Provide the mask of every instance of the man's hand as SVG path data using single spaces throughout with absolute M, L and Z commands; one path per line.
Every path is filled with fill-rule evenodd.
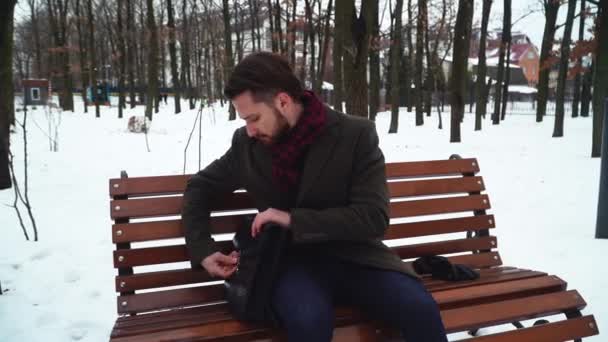
M 210 255 L 204 259 L 201 263 L 201 265 L 211 276 L 226 279 L 232 275 L 236 271 L 238 267 L 238 259 L 239 257 L 238 252 L 234 251 L 229 255 L 226 255 L 220 252 L 216 252 Z
M 266 210 L 257 214 L 252 224 L 251 231 L 252 236 L 255 237 L 262 231 L 264 224 L 271 222 L 279 225 L 284 228 L 288 228 L 291 223 L 291 215 L 287 212 L 279 210 L 272 208 Z

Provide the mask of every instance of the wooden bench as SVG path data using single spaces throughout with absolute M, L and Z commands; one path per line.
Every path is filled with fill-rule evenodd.
M 475 341 L 556 341 L 575 340 L 599 333 L 593 316 L 580 314 L 586 303 L 576 290 L 568 290 L 566 282 L 558 277 L 538 271 L 503 266 L 497 247 L 497 238 L 489 233 L 496 224 L 494 216 L 486 212 L 490 206 L 483 179 L 475 175 L 480 170 L 476 159 L 454 159 L 448 160 L 396 163 L 386 164 L 391 198 L 391 223 L 385 238 L 406 263 L 424 255 L 444 255 L 453 262 L 466 264 L 479 270 L 480 278 L 474 281 L 449 282 L 423 277 L 424 283 L 440 306 L 442 318 L 449 333 L 464 331 L 474 332 L 481 328 L 503 324 L 516 325 L 505 332 L 471 338 Z M 206 272 L 191 270 L 179 216 L 188 175 L 128 178 L 124 170 L 120 178 L 110 180 L 112 239 L 116 246 L 114 253 L 114 266 L 118 271 L 115 281 L 119 317 L 111 333 L 111 341 L 240 341 L 264 339 L 284 340 L 284 333 L 237 321 L 227 312 L 222 283 L 210 278 Z M 381 325 L 365 320 L 363 314 L 351 308 L 339 307 L 336 311 L 335 341 L 373 341 L 396 334 Z M 212 222 L 214 235 L 232 233 L 241 221 L 246 209 L 255 212 L 246 192 L 237 192 L 218 201 L 213 209 Z M 519 321 L 558 314 L 551 321 L 524 327 Z M 231 235 L 224 235 L 219 244 L 225 253 L 231 250 Z

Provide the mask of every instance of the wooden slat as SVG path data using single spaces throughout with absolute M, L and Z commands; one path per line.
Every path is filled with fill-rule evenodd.
M 386 172 L 388 178 L 403 177 L 431 176 L 475 173 L 479 172 L 479 166 L 476 159 L 472 158 L 471 159 L 449 160 L 423 161 L 412 162 L 392 163 L 386 164 Z
M 189 261 L 190 259 L 185 245 L 172 245 L 174 246 L 151 247 L 126 250 L 118 250 L 114 251 L 114 267 L 130 267 L 160 264 L 178 262 Z M 218 241 L 217 243 L 220 250 L 227 253 L 234 249 L 233 246 L 232 241 Z
M 561 321 L 505 332 L 466 339 L 458 340 L 461 342 L 510 342 L 514 341 L 523 342 L 559 342 L 570 341 L 575 339 L 593 336 L 599 334 L 596 321 L 592 315 Z
M 172 196 L 170 197 L 162 197 L 121 200 L 112 200 L 110 204 L 111 214 L 111 219 L 124 218 L 139 218 L 176 215 L 181 215 L 183 196 Z M 223 211 L 249 209 L 254 208 L 253 202 L 248 194 L 242 193 L 234 193 L 215 202 L 210 209 L 213 211 Z
M 476 304 L 493 300 L 500 300 L 561 290 L 565 287 L 565 283 L 557 277 L 547 276 L 496 283 L 475 285 L 476 283 L 471 284 L 467 287 L 462 288 L 446 289 L 439 291 L 440 287 L 436 287 L 432 294 L 442 309 L 460 306 Z M 122 314 L 142 312 L 181 306 L 190 306 L 225 301 L 224 288 L 223 284 L 212 285 L 178 289 L 123 296 L 117 297 L 118 312 Z
M 212 281 L 217 281 L 217 279 L 212 278 L 207 272 L 201 269 L 194 270 L 192 269 L 179 269 L 175 270 L 142 273 L 129 276 L 116 276 L 115 280 L 116 292 L 133 291 L 163 287 L 184 285 Z
M 425 180 L 402 181 L 390 182 L 388 183 L 389 193 L 391 198 L 398 197 L 435 195 L 442 194 L 467 193 L 484 191 L 485 188 L 482 177 L 459 177 L 457 178 L 429 179 Z
M 112 226 L 112 235 L 113 243 L 128 242 L 138 242 L 185 237 L 181 220 L 163 220 L 165 221 L 144 222 L 121 224 L 116 224 Z M 218 216 L 210 218 L 211 233 L 214 234 L 234 233 L 243 223 L 244 215 L 233 216 Z
M 463 264 L 475 268 L 484 268 L 498 266 L 503 264 L 498 252 L 487 252 L 489 253 L 470 254 L 448 257 L 451 262 L 457 264 Z
M 112 197 L 122 195 L 132 196 L 151 195 L 161 194 L 182 193 L 185 189 L 187 182 L 191 175 L 172 175 L 170 176 L 161 176 L 143 177 L 110 179 L 109 183 L 110 195 Z
M 201 304 L 214 302 L 225 298 L 224 291 L 224 285 L 212 285 L 172 290 L 160 291 L 133 295 L 121 296 L 117 297 L 117 308 L 119 314 L 141 312 L 173 307 Z
M 497 247 L 497 242 L 496 237 L 492 236 L 487 237 L 469 238 L 443 241 L 408 245 L 393 247 L 392 249 L 403 259 L 415 258 L 425 256 L 449 254 L 459 253 L 478 250 L 489 250 Z
M 544 276 L 512 281 L 500 282 L 483 285 L 473 286 L 437 291 L 433 292 L 432 294 L 436 301 L 441 304 L 441 310 L 452 308 L 479 304 L 490 299 L 493 301 L 501 301 L 526 296 L 540 295 L 546 293 L 566 290 L 567 283 L 555 276 Z
M 408 217 L 439 214 L 452 213 L 490 209 L 490 203 L 487 195 L 473 195 L 469 196 L 463 196 L 431 199 L 404 201 L 390 203 L 390 218 Z
M 478 250 L 487 250 L 495 248 L 497 243 L 496 237 L 491 236 L 477 238 L 461 239 L 393 247 L 391 248 L 403 259 L 413 258 L 430 255 L 450 254 Z M 173 246 L 151 247 L 114 251 L 114 267 L 130 267 L 151 265 L 176 262 L 189 261 L 190 259 L 185 245 L 171 245 Z M 220 250 L 228 252 L 233 249 L 231 241 L 218 241 Z
M 184 305 L 188 305 L 203 304 L 207 301 L 217 301 L 222 300 L 223 294 L 218 297 L 202 292 L 211 291 L 216 295 L 222 293 L 217 288 L 223 288 L 223 285 L 208 285 L 210 286 L 194 287 L 200 290 L 192 290 L 193 288 L 184 289 L 166 290 L 128 296 L 122 296 L 118 297 L 118 305 L 119 313 L 131 313 L 169 308 Z M 449 258 L 452 262 L 457 261 L 459 257 Z M 440 284 L 433 287 L 435 289 L 441 288 Z M 127 298 L 126 305 L 122 304 Z M 497 254 L 495 253 L 482 253 L 485 254 Z M 480 258 L 479 253 L 475 257 Z M 138 300 L 131 300 L 136 297 Z
M 587 304 L 576 290 L 560 292 L 518 299 L 447 310 L 440 312 L 447 331 L 449 333 L 508 323 L 517 320 L 523 320 L 562 313 L 562 312 L 573 309 L 582 310 Z
M 524 291 L 521 298 L 446 310 L 442 309 L 442 316 L 448 332 L 463 331 L 463 324 L 454 313 L 463 312 L 467 313 L 472 308 L 478 308 L 482 310 L 475 320 L 482 326 L 488 325 L 490 321 L 495 320 L 510 321 L 530 317 L 546 316 L 564 308 L 575 308 L 585 304 L 576 299 L 570 299 L 575 292 L 560 292 L 528 297 Z M 207 331 L 190 337 L 203 336 L 210 338 L 214 336 L 214 331 L 208 329 L 218 322 L 224 322 L 223 326 L 227 329 L 234 320 L 225 310 L 225 306 L 211 306 L 213 307 L 196 308 L 181 310 L 177 313 L 160 314 L 149 318 L 144 316 L 129 321 L 133 323 L 118 325 L 113 333 L 113 337 L 126 336 L 136 333 L 152 333 L 172 329 L 171 338 L 181 338 L 175 330 L 190 326 L 206 327 Z M 358 311 L 351 308 L 337 308 L 336 313 L 336 319 L 337 325 L 360 323 L 363 317 Z M 259 328 L 252 326 L 241 326 L 236 330 L 229 329 L 221 331 L 218 336 L 230 336 L 234 334 L 247 334 L 248 330 Z M 533 304 L 528 308 L 518 308 L 519 312 L 515 312 L 509 308 L 530 300 Z M 446 305 L 441 297 L 435 297 L 437 293 L 432 293 L 441 308 Z M 489 311 L 488 306 L 493 310 L 489 316 L 482 314 Z M 488 291 L 479 291 L 483 294 L 493 290 L 488 288 Z M 469 295 L 463 292 L 464 298 Z M 499 296 L 504 293 L 498 291 Z M 266 331 L 267 335 L 273 331 Z M 146 338 L 151 339 L 151 334 Z
M 495 227 L 494 215 L 482 215 L 458 218 L 397 224 L 391 224 L 384 238 L 387 239 L 395 239 L 461 232 L 493 228 Z M 181 220 L 163 220 L 165 221 L 144 222 L 121 224 L 116 224 L 112 226 L 112 237 L 113 243 L 134 242 L 138 242 L 185 237 L 184 236 Z M 211 217 L 211 230 L 212 234 L 217 234 L 234 233 L 238 227 L 242 224 L 242 216 L 218 216 L 216 217 Z
M 495 220 L 493 215 L 481 215 L 479 216 L 471 216 L 467 217 L 415 222 L 394 224 L 390 225 L 384 238 L 387 239 L 394 239 L 407 238 L 440 234 L 444 234 L 495 228 Z
M 109 184 L 109 192 L 111 197 L 118 196 L 139 196 L 183 193 L 186 187 L 187 181 L 192 175 L 173 175 L 169 176 L 158 176 L 146 177 L 120 178 L 110 179 Z M 387 178 L 402 177 L 427 176 L 432 175 L 446 175 L 472 173 L 477 173 L 479 169 L 476 159 L 464 159 L 460 160 L 449 160 L 423 161 L 396 163 L 390 163 L 386 164 Z

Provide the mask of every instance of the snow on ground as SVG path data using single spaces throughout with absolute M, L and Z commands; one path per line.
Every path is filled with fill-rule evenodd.
M 155 115 L 149 138 L 151 152 L 147 152 L 144 135 L 127 133 L 127 118 L 132 114 L 143 115 L 143 107 L 127 112 L 126 118 L 118 120 L 116 108 L 102 107 L 101 118 L 95 120 L 93 107 L 88 114 L 82 113 L 82 102 L 76 102 L 77 113 L 64 113 L 59 131 L 59 152 L 50 152 L 46 133 L 48 125 L 43 108 L 30 111 L 28 117 L 28 135 L 30 198 L 39 229 L 39 242 L 26 242 L 13 209 L 13 191 L 0 191 L 0 224 L 3 236 L 0 245 L 0 282 L 5 293 L 0 297 L 0 341 L 106 341 L 116 316 L 109 210 L 108 179 L 118 177 L 123 169 L 131 176 L 181 174 L 184 161 L 184 150 L 198 110 L 187 110 L 179 115 L 173 115 L 171 98 L 168 105 L 161 105 L 161 113 Z M 571 288 L 578 289 L 590 305 L 583 313 L 594 313 L 601 330 L 608 327 L 608 295 L 603 289 L 608 288 L 608 276 L 602 263 L 608 242 L 594 239 L 600 160 L 590 158 L 592 118 L 565 118 L 565 138 L 551 139 L 554 117 L 547 117 L 542 124 L 536 124 L 532 110 L 519 110 L 517 115 L 510 115 L 498 126 L 492 126 L 488 117 L 481 132 L 473 132 L 474 117 L 468 114 L 462 127 L 463 143 L 449 144 L 449 112 L 444 112 L 444 130 L 437 130 L 437 114 L 425 118 L 425 126 L 415 128 L 413 114 L 401 109 L 399 134 L 387 134 L 390 117 L 388 112 L 380 113 L 376 121 L 382 148 L 389 162 L 448 158 L 453 153 L 478 159 L 496 217 L 500 251 L 505 264 L 549 272 L 567 280 Z M 233 130 L 242 124 L 237 121 L 228 123 L 226 110 L 217 106 L 203 111 L 202 167 L 221 155 L 229 145 Z M 196 129 L 187 154 L 187 174 L 198 170 L 198 129 Z M 12 136 L 18 175 L 23 173 L 22 131 Z

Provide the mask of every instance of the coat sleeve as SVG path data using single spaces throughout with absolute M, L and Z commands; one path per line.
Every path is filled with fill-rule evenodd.
M 352 174 L 347 205 L 343 207 L 336 207 L 319 210 L 303 208 L 296 208 L 291 211 L 291 227 L 295 243 L 320 242 L 334 240 L 340 240 L 357 241 L 382 239 L 389 223 L 389 200 L 386 177 L 384 156 L 378 145 L 379 141 L 374 125 L 370 123 L 365 125 L 358 137 L 356 143 Z
M 201 261 L 218 250 L 210 231 L 210 208 L 213 200 L 223 195 L 228 194 L 241 187 L 237 170 L 237 147 L 236 142 L 238 134 L 238 129 L 234 134 L 230 149 L 220 158 L 216 160 L 190 178 L 185 191 L 182 212 L 182 221 L 184 228 L 187 247 L 193 268 L 201 268 Z

